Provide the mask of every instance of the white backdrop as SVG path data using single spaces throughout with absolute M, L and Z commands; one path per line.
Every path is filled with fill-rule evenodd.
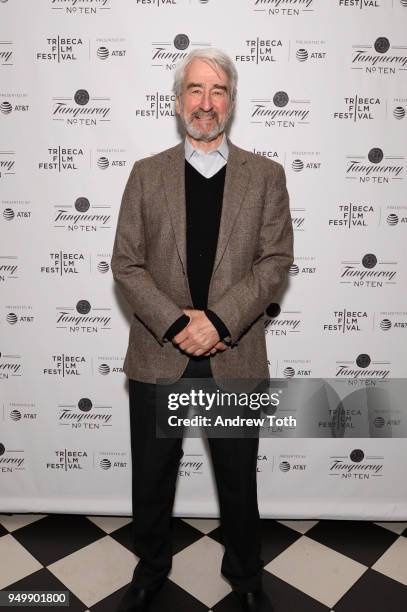
M 130 457 L 127 384 L 122 369 L 131 314 L 112 283 L 110 260 L 121 194 L 134 161 L 176 144 L 180 139 L 173 113 L 172 81 L 175 64 L 191 49 L 210 45 L 224 48 L 236 61 L 240 79 L 237 107 L 229 135 L 235 144 L 283 163 L 286 171 L 295 231 L 295 259 L 284 301 L 270 305 L 266 326 L 271 378 L 402 378 L 406 376 L 407 305 L 406 300 L 407 0 L 35 0 L 0 0 L 0 479 L 0 512 L 61 512 L 131 514 Z M 405 409 L 384 408 L 375 423 L 392 427 L 392 438 L 381 437 L 379 427 L 368 440 L 353 425 L 358 416 L 357 406 L 346 415 L 347 428 L 342 439 L 323 437 L 330 415 L 315 420 L 313 437 L 261 439 L 258 467 L 260 510 L 265 517 L 330 517 L 405 520 L 407 516 Z M 209 458 L 201 439 L 187 439 L 180 474 L 175 510 L 178 515 L 215 516 L 218 511 Z

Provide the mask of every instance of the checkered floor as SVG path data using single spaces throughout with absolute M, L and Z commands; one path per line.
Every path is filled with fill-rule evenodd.
M 262 520 L 263 533 L 264 587 L 273 602 L 276 612 L 356 612 L 407 612 L 407 523 L 376 523 L 361 521 L 290 521 Z M 68 515 L 16 515 L 0 515 L 0 590 L 70 590 L 70 612 L 115 612 L 133 572 L 136 560 L 131 551 L 131 523 L 129 518 Z M 168 580 L 154 602 L 151 612 L 238 612 L 229 584 L 220 577 L 219 570 L 223 549 L 218 521 L 209 519 L 183 519 L 173 518 L 174 557 L 172 570 Z M 17 609 L 0 606 L 0 610 Z M 68 608 L 54 607 L 56 611 Z

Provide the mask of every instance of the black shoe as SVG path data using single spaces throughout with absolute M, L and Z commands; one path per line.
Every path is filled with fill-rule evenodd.
M 241 607 L 241 612 L 274 612 L 274 609 L 268 597 L 263 590 L 259 589 L 259 590 L 247 592 L 241 592 L 233 591 L 239 600 Z
M 165 581 L 165 579 L 156 586 L 152 588 L 149 588 L 138 586 L 136 582 L 131 582 L 129 587 L 121 601 L 117 612 L 148 612 L 150 604 L 155 595 L 162 587 Z

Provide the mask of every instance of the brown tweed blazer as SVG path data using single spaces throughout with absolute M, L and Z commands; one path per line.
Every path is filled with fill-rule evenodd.
M 248 378 L 261 379 L 269 377 L 264 328 L 264 311 L 270 303 L 278 300 L 293 259 L 293 234 L 284 168 L 278 163 L 239 148 L 229 141 L 229 151 L 217 248 L 209 290 L 208 305 L 223 321 L 230 331 L 230 347 L 210 358 L 214 380 Z M 135 161 L 123 194 L 111 261 L 113 276 L 134 313 L 131 326 L 124 370 L 128 378 L 155 384 L 159 378 L 173 383 L 180 378 L 190 358 L 163 337 L 170 325 L 182 314 L 182 308 L 193 308 L 187 276 L 185 191 L 184 184 L 184 142 L 151 157 Z

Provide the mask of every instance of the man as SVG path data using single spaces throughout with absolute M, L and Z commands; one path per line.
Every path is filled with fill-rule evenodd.
M 284 170 L 280 164 L 238 148 L 225 136 L 224 129 L 235 105 L 237 76 L 236 69 L 226 54 L 216 48 L 192 51 L 178 67 L 175 74 L 176 111 L 186 131 L 185 142 L 134 164 L 123 195 L 112 258 L 112 273 L 134 314 L 124 368 L 129 380 L 132 463 L 132 489 L 134 552 L 139 558 L 130 587 L 121 603 L 120 612 L 148 610 L 150 603 L 171 569 L 172 558 L 170 526 L 179 462 L 182 456 L 182 438 L 157 438 L 155 432 L 156 405 L 154 400 L 157 380 L 164 379 L 170 384 L 187 377 L 215 379 L 266 379 L 269 375 L 264 332 L 264 310 L 282 288 L 292 261 L 293 235 Z M 236 611 L 270 612 L 273 608 L 261 585 L 263 563 L 260 557 L 260 522 L 257 503 L 256 470 L 258 438 L 208 438 L 217 487 L 224 549 L 221 571 L 235 592 Z

